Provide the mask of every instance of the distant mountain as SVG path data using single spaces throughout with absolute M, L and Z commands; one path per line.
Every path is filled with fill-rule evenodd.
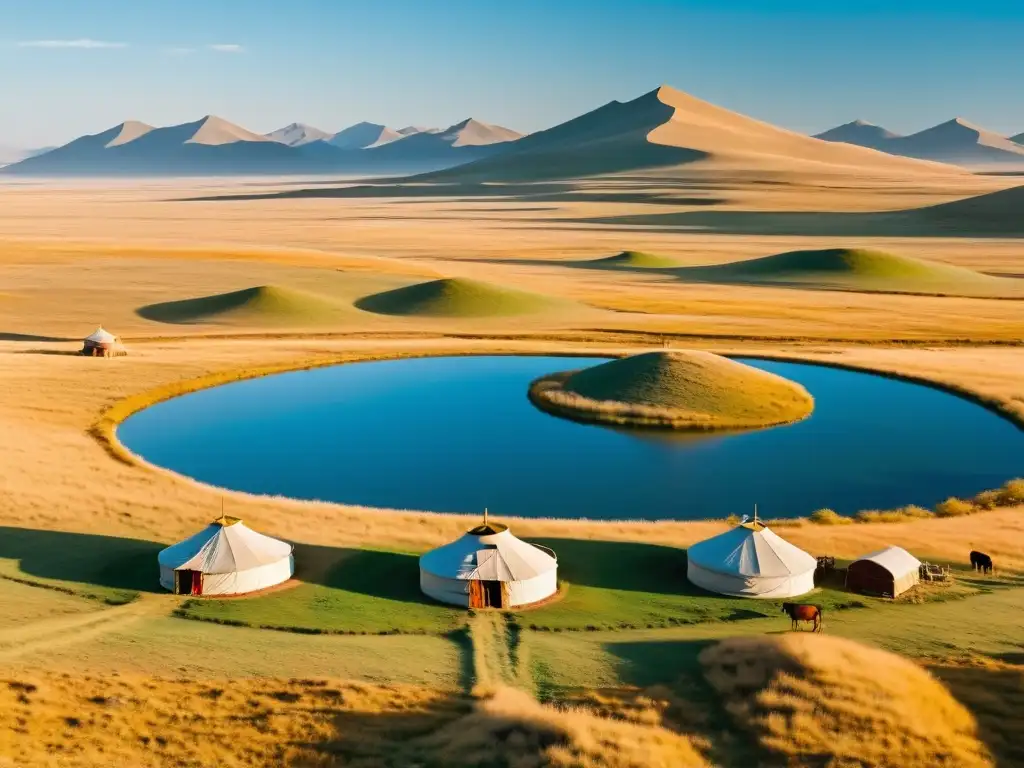
M 301 146 L 316 141 L 323 141 L 331 139 L 333 134 L 303 123 L 293 123 L 265 135 L 269 139 L 293 147 Z
M 427 131 L 412 134 L 387 144 L 369 150 L 376 166 L 400 169 L 412 167 L 423 172 L 455 166 L 504 152 L 518 140 L 522 138 L 522 134 L 510 129 L 469 118 L 446 129 L 433 132 Z
M 1024 145 L 1024 133 L 1023 133 L 1010 137 L 1010 140 L 1018 144 Z
M 0 173 L 43 176 L 167 176 L 263 174 L 267 175 L 328 173 L 353 175 L 406 174 L 440 169 L 479 158 L 520 134 L 471 119 L 438 133 L 429 129 L 404 135 L 382 125 L 361 123 L 333 135 L 311 126 L 295 123 L 263 136 L 212 115 L 194 122 L 159 128 L 131 120 L 100 133 L 85 136 L 32 157 L 12 156 L 12 164 L 0 167 Z M 403 145 L 398 151 L 389 148 Z
M 402 138 L 402 134 L 389 127 L 380 124 L 361 122 L 342 130 L 326 141 L 336 147 L 349 150 L 362 149 L 383 145 Z
M 28 149 L 4 145 L 0 145 L 0 166 L 15 163 L 30 157 L 50 151 L 54 147 L 48 147 L 32 149 Z
M 876 149 L 880 149 L 887 142 L 900 136 L 880 126 L 861 120 L 856 120 L 818 134 L 813 137 L 821 140 L 846 143 Z
M 818 135 L 817 138 L 869 147 L 899 156 L 930 160 L 967 166 L 986 166 L 1012 164 L 1024 164 L 1024 147 L 1014 139 L 1009 139 L 975 125 L 961 118 L 957 118 L 905 137 L 868 124 L 859 122 L 847 124 Z
M 431 181 L 478 181 L 553 180 L 657 169 L 658 174 L 677 175 L 696 167 L 701 173 L 719 168 L 735 171 L 783 171 L 803 168 L 834 173 L 861 173 L 865 169 L 882 174 L 957 173 L 942 166 L 892 156 L 861 147 L 824 141 L 779 128 L 711 104 L 664 85 L 630 102 L 613 102 L 548 130 L 537 132 L 508 145 L 505 152 L 469 164 L 419 177 Z M 397 147 L 419 137 L 409 138 L 393 146 Z
M 438 133 L 443 129 L 429 127 L 417 126 L 408 126 L 397 130 L 400 135 L 406 136 L 421 133 Z
M 156 128 L 137 121 L 129 121 L 101 133 L 81 137 L 63 146 L 4 168 L 2 172 L 31 175 L 166 175 L 271 174 L 311 172 L 321 165 L 299 148 L 289 147 L 214 116 L 207 116 L 198 121 L 164 128 Z

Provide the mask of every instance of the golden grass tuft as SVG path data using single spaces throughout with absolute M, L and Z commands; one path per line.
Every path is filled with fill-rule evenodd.
M 528 394 L 535 405 L 554 414 L 581 420 L 622 425 L 657 427 L 687 430 L 712 430 L 758 428 L 797 421 L 809 415 L 813 409 L 813 399 L 802 386 L 778 376 L 711 353 L 690 350 L 648 352 L 610 361 L 587 369 L 550 375 L 533 381 Z
M 993 765 L 986 750 L 978 739 L 978 728 L 973 716 L 928 672 L 907 659 L 844 639 L 795 633 L 780 637 L 732 637 L 702 651 L 700 658 L 707 680 L 723 698 L 724 705 L 737 726 L 751 732 L 759 748 L 772 757 L 764 763 L 809 766 L 900 766 L 904 768 L 929 768 L 940 765 L 974 768 Z
M 936 505 L 935 510 L 935 515 L 939 517 L 958 517 L 973 514 L 979 510 L 972 502 L 955 497 L 950 497 Z
M 915 519 L 927 519 L 933 517 L 932 511 L 916 505 L 907 505 L 896 509 L 886 510 L 863 510 L 858 512 L 854 518 L 857 522 L 872 523 L 892 523 L 905 522 Z
M 474 712 L 446 727 L 425 741 L 426 753 L 437 755 L 439 766 L 514 766 L 518 768 L 698 768 L 709 765 L 688 738 L 656 725 L 624 721 L 601 717 L 581 709 L 569 710 L 542 705 L 522 691 L 502 686 L 480 701 Z
M 810 513 L 809 520 L 813 523 L 821 525 L 838 525 L 849 524 L 853 522 L 852 518 L 840 515 L 832 509 L 827 508 L 823 508 Z

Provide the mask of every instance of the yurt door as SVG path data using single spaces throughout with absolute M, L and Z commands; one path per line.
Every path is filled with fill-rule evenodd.
M 203 595 L 203 576 L 201 571 L 191 571 L 191 586 L 190 595 Z
M 469 608 L 482 608 L 487 607 L 486 598 L 486 593 L 483 586 L 483 582 L 476 580 L 469 581 Z

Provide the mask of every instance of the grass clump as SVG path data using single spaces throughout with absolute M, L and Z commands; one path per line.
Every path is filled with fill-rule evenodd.
M 234 325 L 286 326 L 310 326 L 330 324 L 344 319 L 351 309 L 327 298 L 280 286 L 264 285 L 221 294 L 153 304 L 138 308 L 137 313 L 143 318 L 169 324 L 193 324 L 210 323 Z
M 370 312 L 387 315 L 460 318 L 513 316 L 557 310 L 570 304 L 552 297 L 463 278 L 448 278 L 416 284 L 363 297 L 355 303 L 358 308 Z
M 842 525 L 852 523 L 853 519 L 839 514 L 833 510 L 828 508 L 823 508 L 810 513 L 809 520 L 813 523 L 823 525 Z
M 857 513 L 854 518 L 859 522 L 876 523 L 891 523 L 904 522 L 915 519 L 927 519 L 933 516 L 932 511 L 916 505 L 908 505 L 890 510 L 864 510 Z
M 956 517 L 973 514 L 979 510 L 971 502 L 955 497 L 950 497 L 936 505 L 935 510 L 935 515 L 939 517 Z
M 783 378 L 711 353 L 692 351 L 658 352 L 640 354 L 607 362 L 587 369 L 542 377 L 531 384 L 529 395 L 534 404 L 557 415 L 601 423 L 692 430 L 738 429 L 765 427 L 800 420 L 813 411 L 813 399 L 802 386 Z
M 998 491 L 997 504 L 1000 506 L 1012 506 L 1024 504 L 1024 478 L 1018 478 L 1007 481 Z
M 967 768 L 991 766 L 987 750 L 978 739 L 975 719 L 938 681 L 914 663 L 899 656 L 839 638 L 793 633 L 778 637 L 734 637 L 703 650 L 699 657 L 707 680 L 723 699 L 724 706 L 737 727 L 750 733 L 765 756 L 762 765 L 898 766 L 912 768 L 951 765 Z

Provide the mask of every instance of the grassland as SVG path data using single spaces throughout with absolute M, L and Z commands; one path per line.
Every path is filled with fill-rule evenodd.
M 530 399 L 540 408 L 565 417 L 600 423 L 703 431 L 758 428 L 797 421 L 809 415 L 813 409 L 813 399 L 802 386 L 783 378 L 719 356 L 699 351 L 649 352 L 611 361 L 586 369 L 549 375 L 534 381 L 529 388 Z
M 98 749 L 126 764 L 294 762 L 408 764 L 408 744 L 450 766 L 468 754 L 543 764 L 636 765 L 658 753 L 665 763 L 747 764 L 779 754 L 773 729 L 739 730 L 701 670 L 699 654 L 710 643 L 732 635 L 767 636 L 789 626 L 772 608 L 671 591 L 656 579 L 678 586 L 686 561 L 650 552 L 673 551 L 725 529 L 721 522 L 613 523 L 515 520 L 517 535 L 557 542 L 568 587 L 560 602 L 492 623 L 490 643 L 444 608 L 419 602 L 405 575 L 382 588 L 387 573 L 409 575 L 413 553 L 451 540 L 469 524 L 460 516 L 375 510 L 224 493 L 105 450 L 90 432 L 100 423 L 110 436 L 118 414 L 191 388 L 297 367 L 403 355 L 501 353 L 624 355 L 674 345 L 844 365 L 924 380 L 968 395 L 1024 424 L 1020 303 L 977 297 L 834 291 L 768 281 L 690 282 L 637 259 L 613 269 L 579 269 L 580 264 L 626 250 L 662 255 L 675 271 L 792 252 L 866 248 L 1016 280 L 1024 250 L 1013 237 L 973 239 L 951 228 L 898 227 L 899 215 L 877 234 L 836 231 L 836 216 L 881 215 L 1000 189 L 1007 180 L 969 176 L 940 182 L 865 179 L 838 187 L 794 177 L 767 187 L 725 174 L 704 190 L 667 186 L 646 197 L 609 181 L 583 181 L 568 193 L 527 189 L 497 197 L 409 199 L 285 199 L 230 203 L 174 201 L 197 193 L 173 184 L 0 188 L 0 487 L 0 647 L 0 756 L 43 765 L 65 749 L 68 765 L 102 762 Z M 848 558 L 891 542 L 929 559 L 963 565 L 970 547 L 990 552 L 1001 568 L 996 578 L 961 575 L 949 599 L 839 610 L 839 594 L 826 610 L 826 631 L 927 661 L 979 724 L 978 737 L 1004 764 L 1014 764 L 1013 698 L 1019 689 L 1024 521 L 1017 505 L 965 516 L 786 528 L 785 537 L 807 550 Z M 257 530 L 332 552 L 295 587 L 249 600 L 194 605 L 153 590 L 156 550 L 197 530 L 218 512 L 222 497 Z M 504 315 L 457 308 L 433 315 L 347 311 L 339 327 L 270 307 L 185 307 L 184 322 L 160 323 L 137 309 L 236 292 L 240 286 L 278 286 L 293 298 L 315 296 L 341 307 L 441 276 L 549 297 L 558 309 Z M 470 701 L 466 695 L 496 663 L 516 670 L 490 680 L 513 680 L 553 703 L 581 708 L 577 721 L 516 695 Z M 78 340 L 100 322 L 126 339 L 131 355 L 114 361 L 78 358 Z M 303 634 L 188 620 L 173 615 L 179 609 L 199 617 L 340 632 L 410 631 L 389 635 Z M 708 218 L 709 229 L 662 229 L 667 216 L 699 224 L 713 192 L 721 214 L 748 222 L 741 233 Z M 621 573 L 596 573 L 588 551 L 621 546 Z M 830 220 L 818 228 L 762 227 L 766 218 L 795 214 Z M 805 703 L 759 698 L 765 712 L 804 712 Z M 345 572 L 363 557 L 390 565 Z M 181 738 L 183 717 L 203 738 Z M 325 689 L 344 693 L 336 703 L 320 696 Z M 617 617 L 597 625 L 593 611 Z

